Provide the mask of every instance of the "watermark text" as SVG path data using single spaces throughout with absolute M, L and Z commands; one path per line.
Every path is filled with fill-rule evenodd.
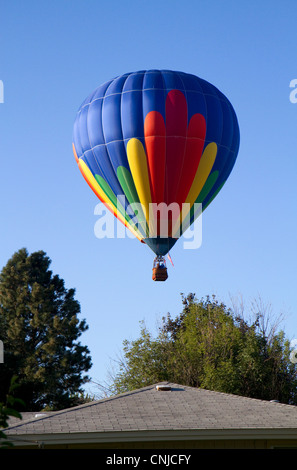
M 0 80 L 0 103 L 4 103 L 4 85 L 2 80 Z
M 291 91 L 289 96 L 290 102 L 294 104 L 297 103 L 297 79 L 291 79 L 289 87 L 294 89 Z
M 195 203 L 191 206 L 188 202 L 181 205 L 177 203 L 150 203 L 147 207 L 138 202 L 125 207 L 122 195 L 117 198 L 117 210 L 118 218 L 114 217 L 114 212 L 112 207 L 108 207 L 104 203 L 99 203 L 95 206 L 94 213 L 98 218 L 94 227 L 94 233 L 97 239 L 110 238 L 138 238 L 142 239 L 149 238 L 179 238 L 183 235 L 184 241 L 183 245 L 184 249 L 196 249 L 200 247 L 202 243 L 202 203 Z

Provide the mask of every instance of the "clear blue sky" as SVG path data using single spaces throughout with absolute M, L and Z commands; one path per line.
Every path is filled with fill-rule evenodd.
M 4 266 L 13 253 L 24 246 L 30 251 L 44 250 L 52 260 L 51 270 L 63 277 L 68 288 L 73 286 L 90 330 L 81 336 L 81 342 L 89 346 L 94 365 L 90 373 L 95 382 L 104 382 L 111 359 L 120 352 L 123 340 L 136 338 L 139 333 L 139 321 L 144 319 L 148 327 L 154 331 L 157 320 L 168 312 L 175 316 L 181 311 L 180 293 L 195 292 L 198 297 L 215 294 L 229 305 L 231 297 L 241 293 L 247 304 L 260 293 L 264 301 L 271 303 L 275 314 L 283 311 L 287 316 L 283 326 L 289 339 L 297 337 L 296 282 L 297 260 L 296 249 L 297 227 L 296 207 L 297 195 L 297 105 L 290 102 L 290 81 L 297 77 L 297 52 L 296 3 L 292 0 L 273 1 L 165 0 L 136 1 L 104 0 L 2 0 L 0 6 L 0 79 L 4 84 L 4 103 L 0 103 L 0 142 L 1 170 L 0 174 L 1 222 L 0 267 Z M 154 283 L 151 279 L 153 252 L 136 240 L 98 239 L 94 234 L 96 198 L 81 176 L 72 153 L 72 129 L 77 109 L 86 96 L 102 83 L 122 73 L 152 68 L 179 70 L 195 74 L 213 83 L 229 98 L 237 113 L 241 134 L 241 144 L 236 164 L 223 190 L 203 215 L 203 242 L 198 250 L 184 250 L 182 242 L 177 243 L 171 253 L 175 267 L 169 266 L 169 279 L 164 283 Z

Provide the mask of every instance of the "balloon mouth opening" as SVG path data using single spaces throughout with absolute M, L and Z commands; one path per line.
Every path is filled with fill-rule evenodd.
M 165 256 L 171 249 L 174 246 L 178 239 L 170 237 L 166 238 L 160 237 L 151 237 L 153 238 L 148 238 L 142 239 L 157 256 Z

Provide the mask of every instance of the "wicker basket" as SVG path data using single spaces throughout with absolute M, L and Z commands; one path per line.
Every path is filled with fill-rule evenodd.
M 168 277 L 167 268 L 162 267 L 154 267 L 152 271 L 152 279 L 155 281 L 165 281 Z

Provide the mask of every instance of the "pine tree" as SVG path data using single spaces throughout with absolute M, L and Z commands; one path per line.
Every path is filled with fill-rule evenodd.
M 55 410 L 72 406 L 77 404 L 78 397 L 82 392 L 81 386 L 89 380 L 88 376 L 82 374 L 88 371 L 91 366 L 91 360 L 88 348 L 81 345 L 78 339 L 88 328 L 85 320 L 79 320 L 80 306 L 79 302 L 74 298 L 75 290 L 65 288 L 64 281 L 58 275 L 54 275 L 49 268 L 51 261 L 44 251 L 38 251 L 29 255 L 26 249 L 21 249 L 14 254 L 0 273 L 0 337 L 4 345 L 4 363 L 0 365 L 0 402 L 4 400 L 12 377 L 16 375 L 19 386 L 18 393 L 26 405 L 26 410 L 33 411 L 46 408 Z

